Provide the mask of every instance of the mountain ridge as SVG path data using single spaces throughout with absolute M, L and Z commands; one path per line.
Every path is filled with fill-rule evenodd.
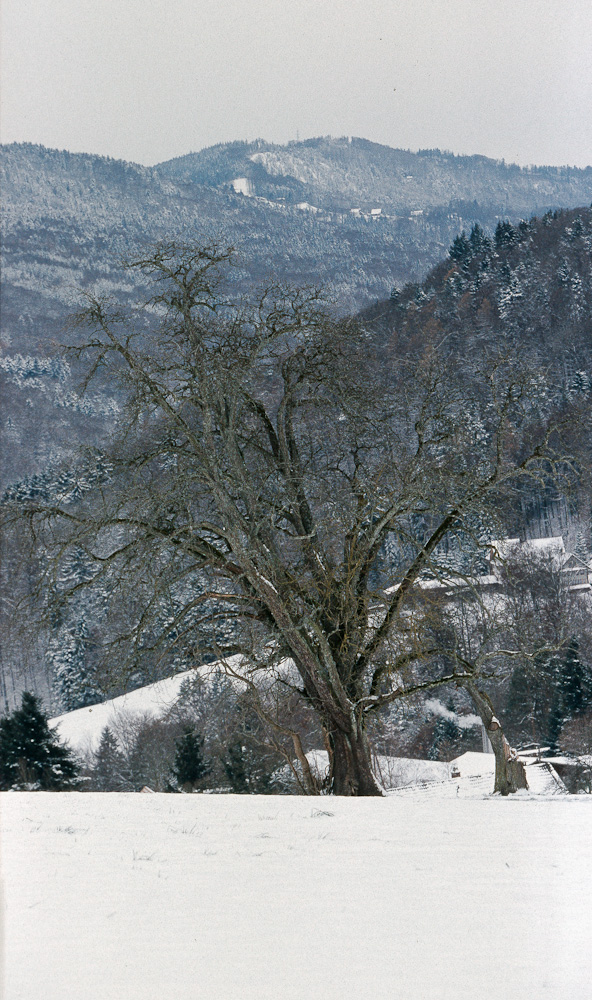
M 160 239 L 218 240 L 239 247 L 238 261 L 233 273 L 237 292 L 247 292 L 274 279 L 295 284 L 322 285 L 341 313 L 352 313 L 387 299 L 392 290 L 420 282 L 444 257 L 457 234 L 477 222 L 491 234 L 501 216 L 476 202 L 462 201 L 379 216 L 321 207 L 317 212 L 299 206 L 302 180 L 287 185 L 292 201 L 284 199 L 285 174 L 274 176 L 258 161 L 253 163 L 254 195 L 246 196 L 229 187 L 248 156 L 268 153 L 304 157 L 323 205 L 332 205 L 334 182 L 323 187 L 317 176 L 329 172 L 327 150 L 342 163 L 351 156 L 356 162 L 352 185 L 378 146 L 363 140 L 314 139 L 281 147 L 263 143 L 234 143 L 212 147 L 198 155 L 209 160 L 209 183 L 199 183 L 185 176 L 171 176 L 170 171 L 91 154 L 47 149 L 40 145 L 15 143 L 2 147 L 3 241 L 1 344 L 6 357 L 3 432 L 14 444 L 3 457 L 3 483 L 32 472 L 68 451 L 71 439 L 93 439 L 92 420 L 73 406 L 69 383 L 58 397 L 53 390 L 38 391 L 33 360 L 46 358 L 63 339 L 66 319 L 78 305 L 81 290 L 87 289 L 132 304 L 145 294 L 140 281 L 121 269 L 121 261 Z M 364 189 L 370 206 L 373 193 L 384 188 L 385 170 L 376 162 Z M 438 164 L 449 155 L 427 150 L 422 155 L 403 152 L 405 163 Z M 587 197 L 592 201 L 592 168 L 569 170 L 569 177 L 591 182 Z M 267 185 L 276 200 L 257 193 L 257 184 Z M 28 359 L 16 383 L 17 357 Z M 492 163 L 484 158 L 471 158 L 474 169 Z M 379 146 L 388 161 L 400 153 Z M 188 158 L 180 158 L 177 164 L 183 175 Z M 549 168 L 559 184 L 562 170 Z M 310 198 L 315 192 L 310 185 L 303 191 Z M 502 215 L 516 220 L 520 213 Z M 520 178 L 529 178 L 519 167 Z
M 286 200 L 313 198 L 323 208 L 337 210 L 356 207 L 348 202 L 380 200 L 391 212 L 433 207 L 459 200 L 475 200 L 500 214 L 505 211 L 533 213 L 552 207 L 574 207 L 592 193 L 592 168 L 536 166 L 523 167 L 477 154 L 469 156 L 436 149 L 426 149 L 416 152 L 390 147 L 357 137 L 319 137 L 277 145 L 263 140 L 223 143 L 156 164 L 154 169 L 167 175 L 220 187 L 230 184 L 238 175 L 245 176 L 262 196 L 276 188 Z

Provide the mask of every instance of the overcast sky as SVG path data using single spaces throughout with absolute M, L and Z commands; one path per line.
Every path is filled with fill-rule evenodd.
M 520 163 L 587 165 L 592 163 L 592 0 L 2 0 L 2 141 L 31 141 L 59 148 L 103 154 L 149 164 L 223 141 L 260 138 L 278 142 L 321 135 L 357 135 L 392 146 L 412 149 L 438 147 L 460 153 L 479 153 Z

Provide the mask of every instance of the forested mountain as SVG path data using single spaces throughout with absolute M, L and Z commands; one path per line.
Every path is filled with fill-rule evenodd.
M 419 279 L 444 255 L 455 235 L 477 222 L 490 233 L 501 218 L 514 219 L 550 208 L 588 203 L 592 197 L 592 169 L 540 168 L 525 170 L 481 157 L 457 157 L 434 149 L 415 154 L 355 139 L 315 139 L 278 147 L 261 141 L 218 146 L 150 168 L 103 157 L 62 152 L 24 143 L 2 148 L 3 235 L 1 342 L 4 353 L 3 482 L 39 469 L 51 456 L 58 457 L 76 440 L 93 439 L 93 418 L 100 434 L 115 404 L 108 400 L 77 402 L 68 368 L 47 360 L 63 335 L 64 318 L 77 306 L 83 288 L 130 301 L 139 295 L 138 276 L 120 270 L 121 258 L 158 239 L 216 239 L 239 248 L 234 280 L 241 291 L 276 277 L 287 282 L 322 284 L 341 312 L 353 311 Z
M 480 342 L 520 353 L 531 361 L 533 367 L 559 364 L 567 387 L 578 377 L 582 386 L 592 371 L 592 207 L 552 212 L 512 226 L 507 220 L 498 224 L 491 238 L 477 225 L 455 238 L 446 256 L 421 283 L 411 283 L 362 313 L 366 322 L 385 337 L 394 355 L 413 344 L 447 341 L 450 350 L 462 354 Z
M 93 286 L 104 292 L 125 292 L 120 275 L 115 276 L 120 258 L 152 241 L 165 238 L 217 238 L 238 248 L 240 258 L 235 277 L 242 288 L 277 277 L 289 282 L 324 284 L 341 311 L 352 311 L 411 279 L 418 279 L 439 259 L 456 232 L 477 219 L 484 224 L 497 221 L 489 214 L 479 215 L 474 204 L 425 216 L 406 212 L 402 217 L 371 219 L 342 212 L 303 211 L 288 201 L 238 195 L 229 184 L 214 186 L 181 176 L 168 177 L 168 169 L 150 169 L 101 157 L 65 153 L 27 145 L 13 145 L 3 150 L 4 246 L 3 331 L 15 336 L 14 323 L 19 323 L 18 348 L 22 349 L 52 334 L 75 301 L 78 288 Z
M 550 212 L 514 226 L 507 221 L 499 223 L 491 239 L 478 224 L 454 239 L 448 254 L 421 283 L 413 283 L 362 313 L 365 324 L 379 339 L 386 357 L 394 358 L 419 356 L 429 344 L 442 345 L 460 361 L 480 350 L 521 358 L 534 372 L 539 371 L 557 398 L 569 401 L 586 398 L 592 390 L 592 208 Z M 562 533 L 576 549 L 592 550 L 589 497 L 561 499 L 537 486 L 524 504 L 516 530 L 534 537 Z
M 17 335 L 20 351 L 52 333 L 76 298 L 77 289 L 92 285 L 105 292 L 127 290 L 117 269 L 120 257 L 155 239 L 213 237 L 237 246 L 241 256 L 236 279 L 244 286 L 276 276 L 291 282 L 325 284 L 340 310 L 353 311 L 411 280 L 418 280 L 438 261 L 456 234 L 476 222 L 492 229 L 501 217 L 513 221 L 552 209 L 588 204 L 592 198 L 592 168 L 520 168 L 479 157 L 458 157 L 435 150 L 414 154 L 358 140 L 319 139 L 280 147 L 258 142 L 215 147 L 150 168 L 97 156 L 71 154 L 24 143 L 2 148 L 3 227 L 3 334 Z
M 357 209 L 367 212 L 380 207 L 385 213 L 397 214 L 438 209 L 446 214 L 460 211 L 477 219 L 486 214 L 517 216 L 545 211 L 551 205 L 573 206 L 588 201 L 592 190 L 592 168 L 521 167 L 481 156 L 459 156 L 437 149 L 427 149 L 414 153 L 351 137 L 337 139 L 324 137 L 279 146 L 261 141 L 223 144 L 162 163 L 157 169 L 171 178 L 188 180 L 222 189 L 238 187 L 251 195 L 289 203 L 307 202 L 312 206 L 338 212 Z M 242 178 L 247 184 L 235 183 Z

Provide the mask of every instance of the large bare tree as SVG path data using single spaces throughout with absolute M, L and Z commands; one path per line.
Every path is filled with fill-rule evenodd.
M 109 579 L 113 620 L 120 614 L 123 648 L 180 650 L 199 661 L 211 623 L 234 623 L 231 629 L 218 628 L 208 650 L 220 655 L 242 651 L 241 672 L 251 685 L 270 675 L 302 697 L 319 718 L 330 760 L 329 790 L 342 795 L 379 795 L 365 729 L 369 716 L 391 701 L 447 683 L 474 684 L 476 663 L 460 656 L 426 581 L 446 540 L 479 538 L 482 524 L 503 519 L 521 491 L 570 474 L 560 420 L 545 395 L 542 381 L 508 358 L 446 358 L 445 347 L 426 344 L 421 356 L 393 357 L 355 322 L 334 319 L 314 291 L 268 288 L 252 303 L 233 302 L 223 278 L 233 252 L 222 247 L 163 244 L 129 264 L 153 284 L 151 300 L 134 314 L 92 296 L 77 322 L 87 333 L 75 351 L 88 362 L 88 376 L 123 386 L 127 405 L 118 436 L 91 476 L 85 463 L 85 487 L 63 499 L 18 501 L 35 526 L 58 540 L 56 563 L 73 546 L 82 547 L 95 563 L 96 573 L 89 586 Z M 128 585 L 127 605 L 117 603 L 118 587 Z

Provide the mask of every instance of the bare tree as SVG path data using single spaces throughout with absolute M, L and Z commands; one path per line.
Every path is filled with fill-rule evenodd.
M 553 707 L 560 693 L 561 679 L 552 665 L 561 662 L 575 635 L 585 636 L 590 626 L 590 602 L 587 590 L 571 592 L 569 578 L 564 574 L 560 555 L 547 547 L 538 549 L 528 542 L 521 544 L 492 546 L 493 559 L 486 573 L 480 573 L 473 561 L 465 574 L 440 573 L 437 583 L 437 600 L 432 599 L 432 614 L 442 639 L 448 632 L 448 641 L 441 641 L 441 656 L 456 664 L 460 675 L 457 684 L 469 694 L 486 731 L 496 758 L 495 791 L 505 794 L 527 787 L 524 769 L 506 736 L 499 712 L 495 710 L 492 700 L 503 701 L 502 692 L 519 673 L 531 691 L 533 702 L 537 691 L 546 694 L 546 722 L 549 729 Z
M 153 282 L 154 294 L 144 310 L 129 314 L 98 298 L 90 298 L 77 323 L 91 333 L 75 352 L 88 361 L 88 377 L 117 381 L 126 393 L 128 409 L 110 453 L 85 462 L 85 487 L 49 501 L 20 497 L 14 507 L 27 513 L 36 531 L 57 539 L 55 567 L 71 545 L 84 546 L 97 567 L 90 585 L 109 582 L 114 617 L 123 611 L 122 587 L 134 596 L 121 627 L 121 650 L 145 657 L 177 654 L 199 662 L 212 623 L 220 626 L 207 648 L 219 655 L 242 651 L 241 675 L 253 686 L 272 675 L 306 701 L 318 717 L 330 757 L 329 790 L 342 795 L 379 795 L 366 732 L 366 720 L 388 702 L 450 682 L 473 685 L 476 665 L 451 649 L 449 628 L 437 626 L 434 597 L 420 581 L 437 568 L 437 554 L 447 539 L 471 538 L 485 521 L 503 517 L 521 489 L 573 473 L 562 439 L 563 424 L 545 395 L 543 382 L 510 358 L 446 358 L 443 348 L 427 347 L 423 356 L 391 359 L 356 322 L 334 320 L 316 291 L 269 288 L 250 304 L 233 303 L 221 282 L 233 252 L 224 248 L 164 244 L 129 265 Z M 378 573 L 378 559 L 388 543 L 390 555 Z

